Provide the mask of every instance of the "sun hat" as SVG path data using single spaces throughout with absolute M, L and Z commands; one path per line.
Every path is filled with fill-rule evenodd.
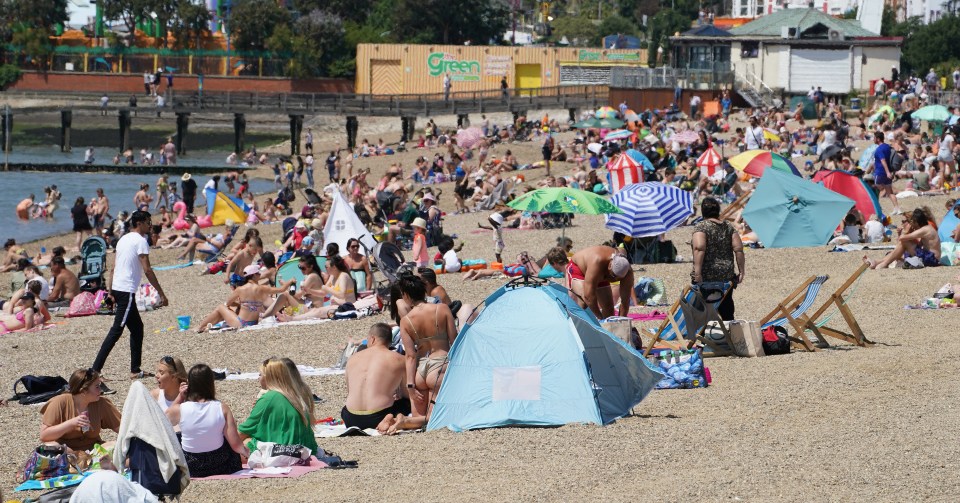
M 189 181 L 192 177 L 192 176 L 189 172 L 182 174 L 181 180 L 185 182 L 185 181 Z
M 426 222 L 424 218 L 418 217 L 412 222 L 411 226 L 426 229 Z
M 243 270 L 243 276 L 248 277 L 261 272 L 260 266 L 256 264 L 252 264 L 247 266 Z
M 321 219 L 317 218 L 315 218 L 311 221 L 311 225 L 314 229 L 318 230 L 322 230 L 322 223 Z
M 295 225 L 295 228 L 306 229 L 306 225 L 302 220 L 298 220 Z
M 437 200 L 435 196 L 431 193 L 425 193 L 422 198 L 423 201 L 431 201 L 435 203 L 437 202 Z
M 503 216 L 499 213 L 494 213 L 489 216 L 489 220 L 499 226 L 502 226 L 504 221 Z
M 611 260 L 611 271 L 616 277 L 621 278 L 625 276 L 630 270 L 630 264 L 628 260 L 623 256 L 618 254 L 614 256 Z

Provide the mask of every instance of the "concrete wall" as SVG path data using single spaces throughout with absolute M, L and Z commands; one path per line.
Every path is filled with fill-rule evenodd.
M 891 78 L 891 67 L 895 65 L 899 70 L 900 66 L 900 52 L 899 48 L 893 47 L 862 47 L 863 51 L 862 55 L 866 58 L 866 64 L 862 63 L 863 59 L 858 60 L 861 64 L 861 72 L 860 81 L 858 87 L 861 89 L 868 89 L 871 80 Z
M 33 72 L 24 72 L 20 80 L 8 88 L 14 91 L 48 91 L 101 93 L 99 92 L 144 94 L 143 75 L 113 74 L 84 74 L 57 72 L 51 72 L 44 74 Z M 238 91 L 272 93 L 353 93 L 354 81 L 346 79 L 295 79 L 259 77 L 222 77 L 206 76 L 203 81 L 203 91 Z M 198 86 L 197 76 L 176 75 L 174 79 L 174 90 L 196 90 Z M 163 79 L 162 89 L 166 89 L 166 79 Z

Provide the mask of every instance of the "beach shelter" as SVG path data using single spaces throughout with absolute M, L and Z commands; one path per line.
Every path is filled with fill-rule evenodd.
M 211 217 L 211 221 L 212 225 L 224 225 L 228 219 L 237 224 L 241 224 L 246 222 L 248 210 L 243 202 L 229 197 L 225 194 L 221 192 L 206 191 L 208 213 Z
M 609 214 L 605 216 L 607 228 L 625 235 L 635 237 L 643 237 L 660 235 L 682 224 L 693 212 L 693 199 L 691 193 L 677 187 L 656 182 L 646 182 L 626 186 L 612 197 L 611 201 L 622 210 L 623 214 Z
M 339 190 L 331 190 L 331 196 L 333 200 L 330 212 L 323 233 L 325 246 L 332 242 L 336 242 L 344 253 L 347 249 L 347 242 L 352 238 L 358 239 L 362 244 L 360 253 L 365 253 L 364 247 L 371 249 L 377 244 L 371 233 L 360 220 L 353 208 Z
M 454 431 L 507 426 L 557 426 L 572 423 L 607 424 L 629 413 L 650 391 L 662 376 L 636 351 L 604 329 L 592 313 L 573 302 L 565 288 L 554 283 L 521 284 L 522 280 L 516 280 L 499 289 L 487 298 L 477 319 L 464 327 L 456 339 L 449 354 L 449 364 L 427 428 L 433 430 L 447 428 Z
M 620 154 L 613 160 L 606 165 L 609 171 L 611 186 L 611 193 L 616 193 L 627 185 L 643 182 L 643 171 L 640 164 L 629 155 L 625 154 Z
M 952 243 L 954 242 L 951 235 L 954 229 L 960 224 L 960 220 L 954 214 L 953 209 L 950 209 L 938 225 L 938 233 L 941 243 Z
M 757 177 L 763 176 L 767 168 L 793 174 L 798 177 L 802 177 L 800 173 L 794 165 L 787 159 L 777 154 L 764 150 L 749 150 L 730 158 L 728 162 L 738 171 Z
M 696 162 L 697 167 L 701 169 L 708 176 L 713 176 L 714 174 L 722 164 L 722 158 L 716 151 L 712 145 L 699 156 Z
M 777 170 L 767 170 L 743 210 L 743 218 L 757 234 L 765 247 L 772 248 L 818 246 L 826 244 L 850 208 L 854 206 L 854 201 L 822 186 Z
M 862 179 L 849 172 L 840 170 L 827 170 L 823 169 L 814 174 L 813 181 L 821 184 L 828 189 L 851 199 L 855 202 L 855 206 L 861 213 L 866 220 L 872 215 L 876 215 L 882 223 L 884 216 L 879 201 L 876 195 L 865 183 Z

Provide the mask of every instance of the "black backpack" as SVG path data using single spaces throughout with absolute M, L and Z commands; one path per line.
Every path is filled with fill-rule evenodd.
M 63 392 L 69 383 L 63 378 L 59 376 L 43 376 L 25 375 L 16 381 L 13 386 L 14 394 L 10 401 L 17 400 L 21 405 L 26 405 L 45 402 Z M 19 384 L 23 385 L 24 391 L 21 392 L 17 390 Z
M 770 355 L 789 354 L 791 350 L 791 346 L 787 330 L 779 326 L 772 326 L 763 330 L 763 340 L 762 345 L 765 355 L 770 356 Z

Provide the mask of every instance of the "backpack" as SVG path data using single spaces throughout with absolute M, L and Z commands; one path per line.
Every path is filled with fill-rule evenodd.
M 14 394 L 10 401 L 17 400 L 20 404 L 25 405 L 40 403 L 45 402 L 63 392 L 69 383 L 63 378 L 59 376 L 45 376 L 25 375 L 16 381 L 13 386 L 13 390 Z M 22 384 L 25 391 L 21 392 L 17 391 L 17 386 Z
M 788 333 L 785 328 L 778 326 L 771 326 L 763 329 L 762 334 L 763 339 L 762 344 L 765 355 L 789 354 L 791 349 L 790 341 L 787 337 Z

